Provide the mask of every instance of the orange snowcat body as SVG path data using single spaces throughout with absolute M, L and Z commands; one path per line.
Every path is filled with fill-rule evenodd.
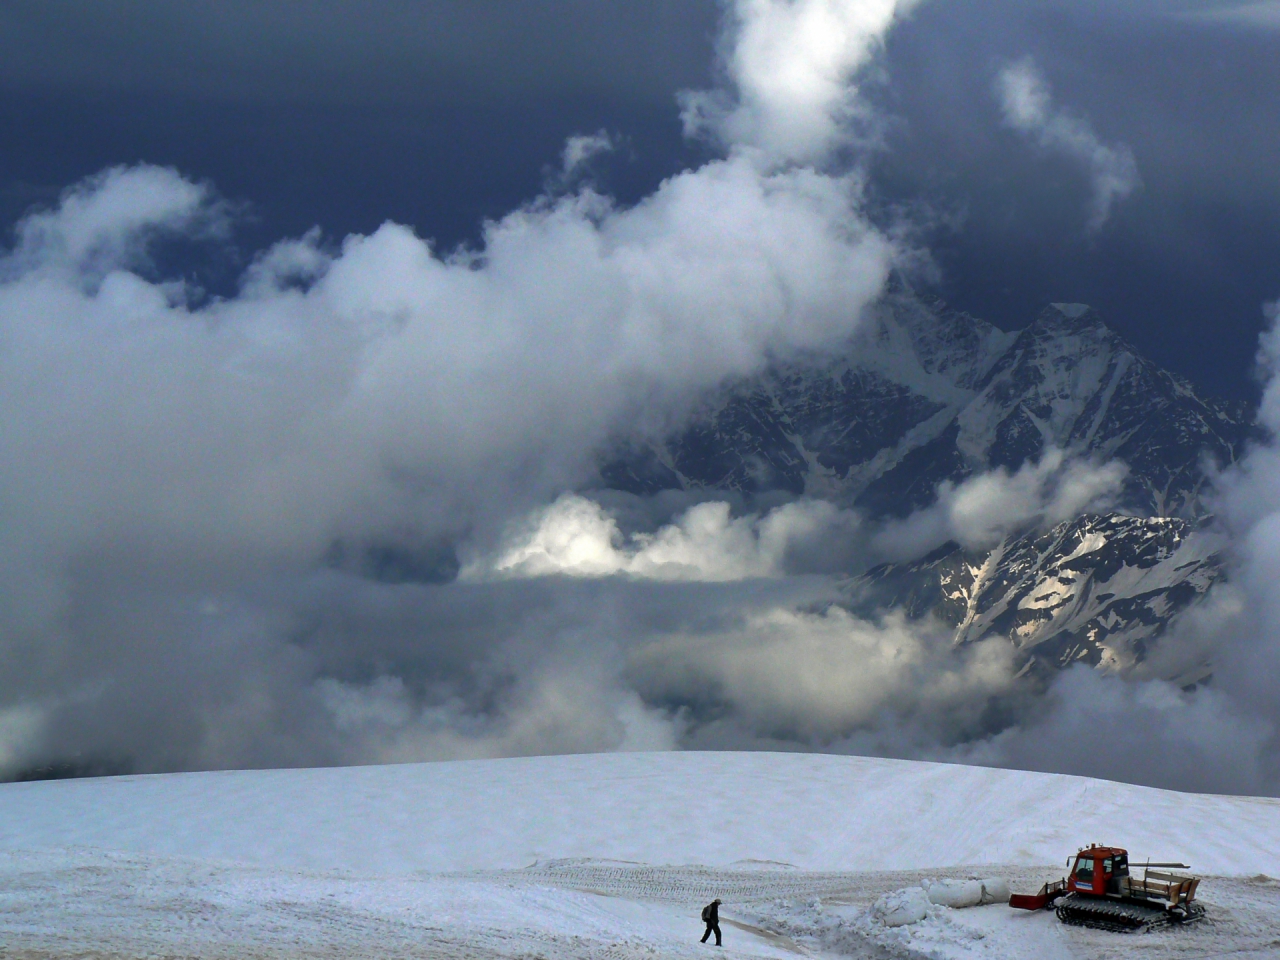
M 1187 868 L 1181 863 L 1145 863 L 1141 880 L 1131 875 L 1127 851 L 1122 848 L 1094 844 L 1077 852 L 1067 877 L 1044 885 L 1036 895 L 1014 894 L 1009 901 L 1011 907 L 1032 910 L 1055 907 L 1058 918 L 1066 923 L 1116 930 L 1136 930 L 1163 923 L 1183 923 L 1201 919 L 1204 907 L 1194 902 L 1199 878 L 1163 872 L 1163 868 Z

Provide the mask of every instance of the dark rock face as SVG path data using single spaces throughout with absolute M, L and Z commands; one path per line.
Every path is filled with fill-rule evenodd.
M 1013 469 L 1041 457 L 1050 446 L 1104 459 L 1121 458 L 1130 468 L 1122 505 L 1128 513 L 1157 516 L 1200 516 L 1206 463 L 1235 461 L 1248 431 L 1244 409 L 1197 395 L 1190 384 L 1143 359 L 1086 306 L 1054 304 L 1024 331 L 1007 335 L 976 318 L 897 292 L 872 313 L 842 355 L 776 364 L 755 379 L 728 385 L 707 398 L 691 422 L 661 443 L 631 448 L 624 456 L 607 460 L 601 472 L 606 485 L 638 493 L 685 488 L 734 489 L 748 494 L 776 490 L 854 503 L 874 515 L 904 515 L 933 501 L 937 485 L 996 467 Z
M 893 516 L 902 517 L 935 501 L 938 486 L 945 481 L 960 482 L 975 471 L 965 459 L 958 445 L 960 426 L 952 421 L 940 435 L 908 452 L 893 467 L 871 480 L 856 498 L 857 505 L 875 516 Z
M 689 423 L 658 444 L 627 446 L 625 455 L 607 457 L 600 474 L 607 485 L 637 493 L 654 493 L 657 463 L 665 470 L 660 489 L 723 489 L 754 493 L 776 490 L 847 500 L 913 449 L 935 438 L 972 397 L 977 384 L 1006 347 L 1011 336 L 969 316 L 899 293 L 872 312 L 842 355 L 804 358 L 773 365 L 758 377 L 730 384 L 708 395 Z
M 601 480 L 607 488 L 626 491 L 640 495 L 652 495 L 662 491 L 681 488 L 680 478 L 671 467 L 662 462 L 652 447 L 623 441 L 604 461 L 600 471 Z
M 681 435 L 672 452 L 673 467 L 680 477 L 695 478 L 698 486 L 755 492 L 781 490 L 798 495 L 804 493 L 808 464 L 788 433 L 788 419 L 773 396 L 764 389 L 731 396 L 712 417 L 694 422 Z
M 961 428 L 957 444 L 971 464 L 1014 469 L 1051 445 L 1129 464 L 1130 472 L 1124 502 L 1131 512 L 1157 516 L 1193 516 L 1199 513 L 1205 459 L 1223 464 L 1235 461 L 1248 430 L 1243 409 L 1197 396 L 1190 384 L 1143 359 L 1091 310 L 1080 305 L 1060 304 L 1048 307 L 1032 325 L 1020 333 L 986 377 L 972 403 L 956 418 Z
M 975 643 L 994 636 L 1009 638 L 1027 669 L 1049 670 L 1080 662 L 1123 672 L 1144 661 L 1150 644 L 1225 575 L 1217 539 L 1190 521 L 1177 518 L 1141 518 L 1114 515 L 1086 516 L 1057 525 L 1046 532 L 1007 538 L 989 551 L 967 551 L 952 543 L 915 562 L 878 567 L 847 585 L 851 605 L 864 612 L 901 607 L 910 617 L 933 615 L 954 629 L 955 644 Z
M 798 495 L 806 492 L 813 467 L 841 482 L 883 450 L 895 447 L 910 430 L 944 408 L 942 404 L 891 381 L 876 371 L 847 369 L 816 377 L 803 370 L 786 369 L 772 373 L 764 385 L 732 395 L 718 409 L 693 423 L 675 439 L 671 455 L 675 472 L 693 486 L 760 492 L 779 489 Z

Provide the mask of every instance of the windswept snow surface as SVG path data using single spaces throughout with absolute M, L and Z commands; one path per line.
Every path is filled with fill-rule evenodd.
M 249 957 L 703 957 L 698 907 L 720 895 L 727 956 L 983 957 L 1024 956 L 1276 956 L 1280 943 L 1280 867 L 1280 800 L 1181 794 L 1082 778 L 929 763 L 797 754 L 667 753 L 594 755 L 353 768 L 202 773 L 0 785 L 0 957 L 134 956 Z M 1134 859 L 1181 860 L 1210 878 L 1200 888 L 1211 917 L 1202 924 L 1129 937 L 1064 927 L 1052 917 L 995 905 L 958 910 L 935 905 L 922 923 L 891 929 L 873 918 L 876 899 L 931 878 L 1002 877 L 1024 892 L 1061 873 L 1066 854 L 1093 840 L 1127 846 Z

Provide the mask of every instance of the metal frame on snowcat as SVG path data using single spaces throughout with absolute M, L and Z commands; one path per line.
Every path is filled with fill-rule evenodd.
M 1122 848 L 1092 844 L 1066 860 L 1071 872 L 1061 880 L 1045 884 L 1036 895 L 1014 894 L 1010 900 L 1010 907 L 1033 910 L 1054 906 L 1059 919 L 1066 923 L 1115 930 L 1136 930 L 1163 923 L 1183 923 L 1201 919 L 1204 908 L 1194 901 L 1200 878 L 1162 872 L 1166 868 L 1188 869 L 1187 865 L 1179 863 L 1145 863 L 1141 880 L 1131 876 L 1128 852 Z

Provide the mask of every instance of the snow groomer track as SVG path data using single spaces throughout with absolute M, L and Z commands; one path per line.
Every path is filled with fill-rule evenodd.
M 779 899 L 814 898 L 840 898 L 865 891 L 867 875 L 847 872 L 811 872 L 780 864 L 731 864 L 727 868 L 655 866 L 632 863 L 613 863 L 579 859 L 568 859 L 535 864 L 523 871 L 493 873 L 493 877 L 509 883 L 550 886 L 606 895 L 673 903 L 705 903 L 718 896 L 734 903 L 756 903 Z M 915 876 L 910 873 L 891 873 L 885 882 L 891 890 L 896 878 Z

